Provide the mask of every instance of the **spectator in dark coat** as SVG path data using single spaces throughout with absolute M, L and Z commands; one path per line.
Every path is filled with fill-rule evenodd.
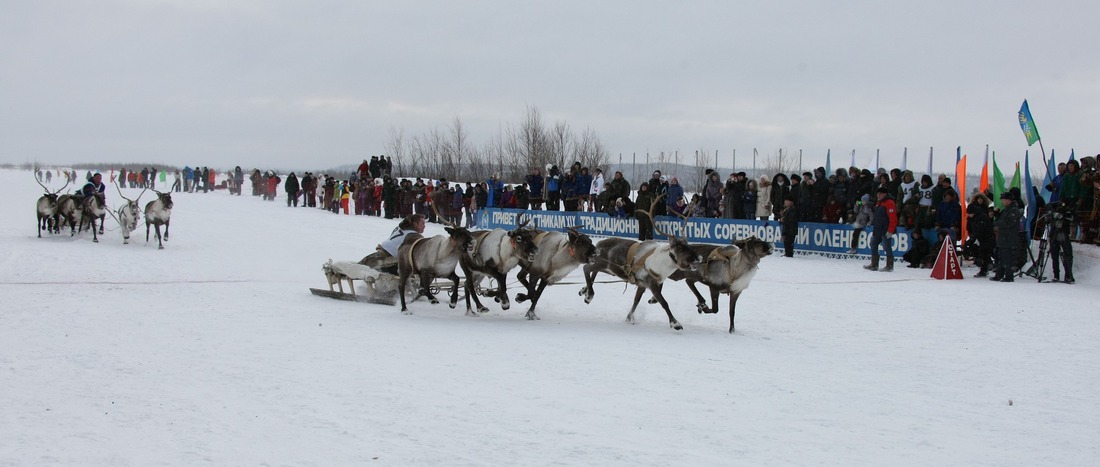
M 684 192 L 683 188 L 679 183 L 678 177 L 672 176 L 667 188 L 667 194 L 664 201 L 667 209 L 671 210 L 675 205 L 676 207 L 678 201 L 684 198 Z M 679 212 L 683 213 L 682 210 Z M 685 204 L 686 206 L 686 199 Z
M 981 193 L 976 193 L 969 201 L 967 209 L 967 229 L 969 237 L 967 241 L 968 247 L 964 250 L 972 251 L 975 264 L 981 269 L 974 277 L 986 277 L 989 270 L 992 266 L 992 256 L 994 249 L 995 236 L 993 231 L 992 220 L 989 214 L 989 200 Z
M 704 187 L 703 194 L 706 205 L 706 217 L 717 218 L 721 216 L 722 188 L 724 187 L 719 179 L 718 173 L 712 171 L 709 175 Z
M 1015 201 L 1010 193 L 1006 192 L 1001 194 L 1000 198 L 1004 206 L 994 224 L 998 257 L 995 274 L 990 280 L 1008 282 L 1014 282 L 1014 270 L 1021 247 L 1020 236 L 1020 229 L 1023 213 L 1021 209 L 1017 207 Z
M 778 214 L 782 224 L 782 242 L 784 246 L 784 257 L 793 257 L 794 245 L 798 229 L 798 211 L 794 204 L 794 197 L 789 197 L 784 200 L 783 208 Z
M 639 226 L 639 240 L 653 240 L 653 226 L 647 214 L 638 212 L 633 213 L 638 222 Z M 644 182 L 639 186 L 636 204 L 638 210 L 648 210 L 654 201 L 654 197 L 649 190 L 649 182 Z
M 961 207 L 959 203 L 956 199 L 956 195 L 954 189 L 948 189 L 943 192 L 943 199 L 940 204 L 936 206 L 935 219 L 935 228 L 938 230 L 945 230 L 948 234 L 951 241 L 955 242 L 958 237 L 961 226 Z
M 630 200 L 631 187 L 629 182 L 625 180 L 621 171 L 616 171 L 610 183 L 610 195 L 609 200 L 612 204 L 616 199 L 622 199 L 625 201 Z
M 528 186 L 528 191 L 529 209 L 534 210 L 542 209 L 544 186 L 544 180 L 540 170 L 537 168 L 532 168 L 530 173 L 526 178 L 526 182 Z
M 903 255 L 903 261 L 908 263 L 908 268 L 920 268 L 924 260 L 930 253 L 930 246 L 927 240 L 924 238 L 919 229 L 911 231 L 912 246 L 909 251 Z
M 771 202 L 772 210 L 777 220 L 781 219 L 780 214 L 784 207 L 784 201 L 790 194 L 790 181 L 786 175 L 782 173 L 778 173 L 773 177 L 770 196 L 771 196 Z
M 291 172 L 288 176 L 284 184 L 284 189 L 287 195 L 287 207 L 298 207 L 298 199 L 300 188 L 299 180 L 294 172 Z

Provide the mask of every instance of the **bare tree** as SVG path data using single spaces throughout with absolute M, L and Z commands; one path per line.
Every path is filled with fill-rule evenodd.
M 758 161 L 758 173 L 767 175 L 769 178 L 779 173 L 792 173 L 797 167 L 798 162 L 797 157 L 793 157 L 783 149 L 781 148 L 774 152 L 763 155 Z
M 560 163 L 552 154 L 550 137 L 543 125 L 541 115 L 536 107 L 528 107 L 525 117 L 518 130 L 510 133 L 512 143 L 511 147 L 513 155 L 524 167 L 531 166 L 543 167 L 546 163 Z
M 393 172 L 392 176 L 399 174 L 410 174 L 410 164 L 404 136 L 404 130 L 391 127 L 389 131 L 385 145 L 386 150 L 389 154 L 389 159 L 393 165 Z
M 684 189 L 691 189 L 693 188 L 702 192 L 707 179 L 706 169 L 711 168 L 712 160 L 709 150 L 703 149 L 695 150 L 694 158 L 695 162 L 692 171 L 692 181 L 694 186 L 687 187 Z
M 550 130 L 549 143 L 550 162 L 557 165 L 564 171 L 567 166 L 572 163 L 569 159 L 576 160 L 576 144 L 572 133 L 567 122 L 560 121 L 555 123 L 554 127 Z
M 467 141 L 468 137 L 461 120 L 456 116 L 454 119 L 450 128 L 449 139 L 444 146 L 444 176 L 453 180 L 457 180 L 461 179 L 464 169 L 470 158 L 470 152 L 473 149 Z
M 599 138 L 596 132 L 589 128 L 584 131 L 581 135 L 578 142 L 574 146 L 574 159 L 580 162 L 583 167 L 589 167 L 590 169 L 601 168 L 606 170 L 610 159 L 610 154 Z

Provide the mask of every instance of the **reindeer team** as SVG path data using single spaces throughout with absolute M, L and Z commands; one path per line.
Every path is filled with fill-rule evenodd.
M 119 223 L 125 245 L 129 243 L 131 233 L 136 229 L 141 216 L 139 204 L 144 189 L 136 200 L 131 200 L 118 191 L 121 198 L 127 201 L 114 212 L 107 207 L 105 193 L 97 192 L 84 197 L 79 194 L 60 194 L 68 185 L 68 181 L 58 190 L 52 191 L 39 181 L 45 192 L 36 202 L 38 238 L 41 238 L 43 231 L 54 234 L 59 234 L 62 227 L 68 225 L 71 237 L 87 229 L 93 233 L 93 242 L 99 243 L 98 236 L 104 233 L 103 219 L 109 214 Z M 147 243 L 150 239 L 150 227 L 155 228 L 159 249 L 163 249 L 163 242 L 168 239 L 168 228 L 173 204 L 171 194 L 154 190 L 158 198 L 146 204 L 144 211 L 147 230 Z M 160 227 L 164 226 L 163 240 Z
M 586 235 L 571 227 L 566 232 L 544 231 L 526 226 L 517 215 L 517 225 L 511 230 L 497 229 L 475 232 L 447 223 L 446 234 L 429 237 L 410 235 L 399 250 L 398 264 L 401 311 L 409 315 L 406 299 L 406 283 L 413 274 L 420 276 L 415 298 L 426 296 L 434 304 L 439 302 L 430 291 L 433 278 L 444 277 L 452 282 L 449 306 L 455 309 L 458 300 L 459 278 L 454 267 L 461 268 L 466 278 L 465 284 L 467 315 L 474 316 L 488 311 L 477 295 L 492 297 L 505 311 L 511 307 L 506 286 L 508 273 L 519 266 L 517 278 L 525 291 L 516 295 L 516 302 L 531 301 L 525 317 L 530 320 L 538 320 L 535 308 L 546 287 L 555 284 L 578 267 L 583 267 L 585 284 L 579 293 L 587 304 L 593 300 L 596 275 L 603 272 L 636 286 L 634 301 L 625 321 L 635 324 L 634 314 L 644 293 L 648 290 L 665 311 L 673 329 L 681 330 L 682 326 L 673 315 L 663 295 L 663 285 L 667 279 L 687 281 L 689 287 L 699 300 L 697 308 L 700 313 L 717 313 L 717 296 L 722 292 L 730 295 L 730 333 L 734 332 L 735 303 L 755 274 L 760 259 L 772 253 L 772 245 L 755 237 L 738 241 L 728 246 L 689 244 L 686 239 L 658 230 L 668 241 L 641 241 L 619 238 L 607 238 L 596 244 Z M 708 308 L 695 283 L 702 283 L 711 288 L 712 307 Z M 492 277 L 496 289 L 481 289 L 480 284 L 485 277 Z M 638 211 L 651 218 L 655 200 L 649 211 Z

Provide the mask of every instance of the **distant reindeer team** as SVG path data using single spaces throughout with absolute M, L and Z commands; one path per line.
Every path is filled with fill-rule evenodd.
M 111 211 L 107 206 L 105 194 L 98 191 L 86 196 L 82 193 L 70 194 L 59 194 L 68 186 L 68 182 L 58 190 L 53 191 L 38 181 L 45 192 L 38 200 L 36 205 L 38 238 L 42 238 L 42 231 L 53 234 L 60 234 L 61 228 L 67 226 L 70 230 L 70 237 L 87 229 L 93 233 L 93 242 L 99 243 L 98 235 L 105 233 L 103 223 L 105 216 L 109 214 L 119 223 L 125 245 L 129 243 L 131 233 L 136 229 L 141 218 L 140 201 L 146 190 L 142 191 L 136 199 L 128 199 L 116 185 L 120 197 L 126 201 L 115 211 Z M 173 204 L 170 193 L 153 190 L 158 197 L 145 205 L 144 212 L 147 234 L 146 242 L 149 242 L 151 229 L 155 229 L 159 249 L 163 249 L 163 241 L 168 240 L 168 231 Z M 164 226 L 163 239 L 160 226 Z
M 730 333 L 734 332 L 735 303 L 756 273 L 760 259 L 772 253 L 773 245 L 755 237 L 739 240 L 728 246 L 691 244 L 684 238 L 656 228 L 668 241 L 607 238 L 596 244 L 586 235 L 571 227 L 562 232 L 540 230 L 517 217 L 515 226 L 512 230 L 497 229 L 473 232 L 445 221 L 446 234 L 429 237 L 410 234 L 399 249 L 398 263 L 401 312 L 410 314 L 406 301 L 406 284 L 413 275 L 420 277 L 415 299 L 425 295 L 433 304 L 439 303 L 430 290 L 434 278 L 448 278 L 451 283 L 449 307 L 455 308 L 458 302 L 459 278 L 456 267 L 461 269 L 466 279 L 464 286 L 468 317 L 489 311 L 480 301 L 479 294 L 493 299 L 506 311 L 511 305 L 506 288 L 508 272 L 518 267 L 517 279 L 525 291 L 516 295 L 516 302 L 531 301 L 526 319 L 538 320 L 535 309 L 546 287 L 555 284 L 578 267 L 583 266 L 585 284 L 579 293 L 587 304 L 593 300 L 596 275 L 602 272 L 636 286 L 637 290 L 626 321 L 635 324 L 634 314 L 643 295 L 647 290 L 654 296 L 650 303 L 660 303 L 673 329 L 681 330 L 682 326 L 673 315 L 662 291 L 666 280 L 684 280 L 698 299 L 697 310 L 701 313 L 718 313 L 717 298 L 722 293 L 730 295 Z M 695 287 L 698 282 L 707 285 L 711 293 L 711 307 Z M 486 276 L 493 279 L 496 289 L 481 289 L 480 284 Z M 646 211 L 637 211 L 653 220 L 653 209 L 659 199 Z

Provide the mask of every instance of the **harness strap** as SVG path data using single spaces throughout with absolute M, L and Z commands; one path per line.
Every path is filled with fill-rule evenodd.
M 645 263 L 650 256 L 655 252 L 657 248 L 651 249 L 636 259 L 634 257 L 638 249 L 642 242 L 636 242 L 628 250 L 625 270 L 626 274 L 626 280 L 633 285 L 635 282 L 634 272 L 645 267 Z M 652 274 L 652 271 L 646 270 Z
M 418 271 L 418 267 L 416 265 L 414 253 L 416 246 L 427 237 L 420 237 L 415 240 L 408 250 L 407 259 L 411 267 L 412 272 Z
M 724 259 L 724 255 L 720 253 L 721 248 L 714 248 L 711 252 L 703 262 L 703 272 L 702 277 L 706 278 L 709 277 L 709 263 L 714 260 L 719 260 Z

